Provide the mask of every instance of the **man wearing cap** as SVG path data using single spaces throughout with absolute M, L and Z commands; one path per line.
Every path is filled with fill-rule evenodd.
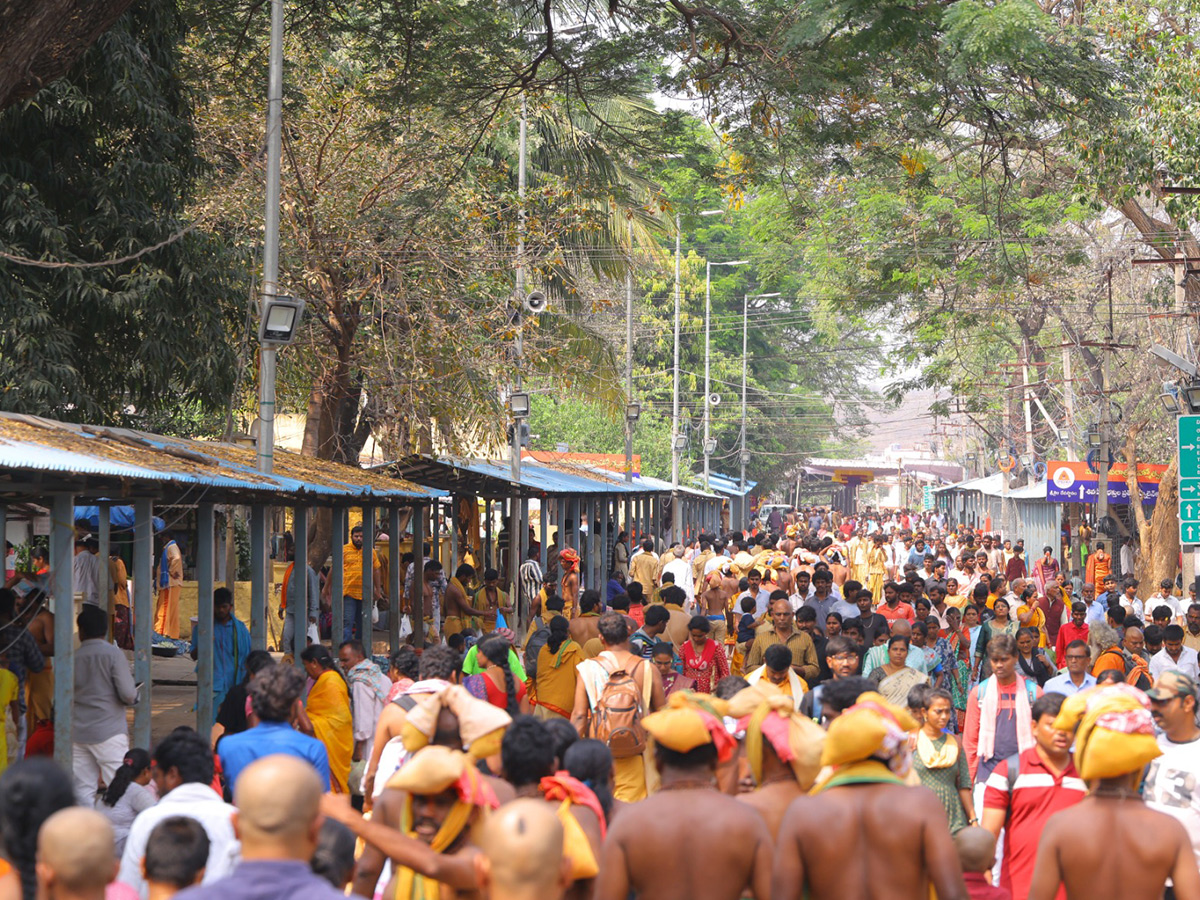
M 1199 865 L 1200 861 L 1200 729 L 1196 723 L 1197 698 L 1197 680 L 1192 676 L 1176 670 L 1168 670 L 1159 675 L 1153 688 L 1147 692 L 1154 721 L 1163 730 L 1157 739 L 1162 754 L 1151 763 L 1143 787 L 1143 795 L 1149 808 L 1171 815 L 1185 827 Z
M 823 776 L 811 793 L 794 800 L 782 821 L 774 861 L 771 897 L 775 900 L 798 900 L 802 897 L 864 897 L 927 898 L 932 887 L 940 900 L 967 900 L 967 891 L 942 804 L 929 789 L 907 786 L 903 780 L 912 766 L 908 735 L 918 727 L 908 712 L 887 702 L 880 694 L 866 692 L 830 724 L 821 752 Z M 870 848 L 870 852 L 852 852 L 857 848 Z
M 1127 684 L 1108 684 L 1065 699 L 1054 727 L 1075 733 L 1074 761 L 1079 774 L 1089 786 L 1089 794 L 1078 803 L 1051 816 L 1041 834 L 1029 897 L 1033 900 L 1053 900 L 1062 884 L 1068 898 L 1161 898 L 1167 879 L 1173 880 L 1174 898 L 1200 898 L 1200 875 L 1188 834 L 1179 821 L 1144 804 L 1138 790 L 1145 766 L 1161 756 L 1146 695 Z M 1098 852 L 1096 843 L 1081 839 L 1081 835 L 1103 835 L 1104 852 Z
M 676 863 L 681 848 L 690 848 L 686 864 L 686 883 L 695 886 L 690 894 L 698 898 L 741 898 L 751 891 L 756 898 L 770 898 L 772 839 L 762 815 L 749 806 L 716 790 L 716 764 L 730 760 L 737 743 L 726 729 L 723 718 L 728 711 L 724 702 L 706 695 L 673 694 L 668 707 L 641 719 L 646 732 L 655 739 L 655 764 L 661 776 L 661 790 L 639 803 L 625 807 L 613 823 L 604 845 L 594 897 L 598 900 L 625 900 L 631 893 L 648 898 L 680 896 L 682 872 Z

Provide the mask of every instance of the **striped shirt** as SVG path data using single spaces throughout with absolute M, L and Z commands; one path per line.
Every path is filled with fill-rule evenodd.
M 1035 746 L 1020 754 L 1016 779 L 1009 779 L 1009 760 L 1001 761 L 987 778 L 984 796 L 984 808 L 1004 810 L 1006 814 L 1004 852 L 1001 867 L 1000 886 L 1011 891 L 1013 897 L 1027 897 L 1030 889 L 1040 835 L 1050 816 L 1079 802 L 1086 795 L 1086 785 L 1077 773 L 1073 761 L 1069 761 L 1065 769 L 1057 774 L 1042 761 Z M 1065 890 L 1060 886 L 1056 897 L 1065 900 Z

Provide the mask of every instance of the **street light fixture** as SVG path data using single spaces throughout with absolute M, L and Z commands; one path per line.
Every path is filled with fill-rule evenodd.
M 711 415 L 710 390 L 710 336 L 711 314 L 711 267 L 716 266 L 736 267 L 750 264 L 750 260 L 734 260 L 721 262 L 706 261 L 705 343 L 704 408 L 704 421 L 703 426 L 705 454 L 703 471 L 705 491 L 709 490 L 710 454 L 708 448 Z M 721 212 L 717 211 L 701 211 L 702 215 Z
M 707 439 L 704 444 L 704 450 L 706 455 L 710 455 L 715 453 L 717 448 L 717 441 L 714 439 Z
M 510 395 L 509 402 L 511 415 L 516 419 L 527 418 L 530 414 L 530 394 L 523 392 L 515 392 Z
M 306 303 L 300 298 L 282 296 L 264 296 L 259 332 L 260 343 L 265 347 L 278 347 L 290 344 L 294 340 Z
M 674 440 L 673 449 L 678 455 L 686 451 L 688 443 L 688 438 L 684 434 L 678 434 Z
M 641 411 L 641 406 L 640 402 L 631 402 L 627 404 L 626 411 L 626 419 L 631 425 L 637 422 L 640 417 Z
M 1200 411 L 1200 383 L 1194 382 L 1186 385 L 1182 390 L 1183 396 L 1189 411 L 1194 414 Z
M 1171 414 L 1176 415 L 1181 414 L 1180 397 L 1180 390 L 1178 384 L 1168 381 L 1163 383 L 1160 399 L 1166 411 Z

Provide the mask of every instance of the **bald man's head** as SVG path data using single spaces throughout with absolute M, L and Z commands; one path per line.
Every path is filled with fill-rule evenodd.
M 953 838 L 964 872 L 982 872 L 991 868 L 995 863 L 995 838 L 991 832 L 981 827 L 968 827 L 959 830 Z
M 234 801 L 237 811 L 234 822 L 245 856 L 261 858 L 309 859 L 316 842 L 321 820 L 319 807 L 323 786 L 316 772 L 310 764 L 295 757 L 277 754 L 264 757 L 254 762 L 241 772 L 236 783 Z
M 564 832 L 552 806 L 541 800 L 518 799 L 503 806 L 486 819 L 480 828 L 479 845 L 482 852 L 475 862 L 484 895 L 491 900 L 559 900 L 571 882 L 570 860 L 563 858 Z
M 54 814 L 45 821 L 38 834 L 36 871 L 41 893 L 54 894 L 53 889 L 83 895 L 90 894 L 102 898 L 106 885 L 116 877 L 117 870 L 114 855 L 114 834 L 108 819 L 99 812 L 78 807 L 70 807 Z
M 912 630 L 911 623 L 906 619 L 897 619 L 892 621 L 890 631 L 891 635 L 911 636 Z

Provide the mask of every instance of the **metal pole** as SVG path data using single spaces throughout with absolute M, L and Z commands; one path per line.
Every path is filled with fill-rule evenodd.
M 106 638 L 112 639 L 115 611 L 115 596 L 111 580 L 111 573 L 109 562 L 111 547 L 111 529 L 110 508 L 107 503 L 102 502 L 98 503 L 99 575 L 99 600 L 102 606 L 107 612 Z M 2 517 L 0 517 L 0 538 L 4 533 L 4 526 Z
M 1110 406 L 1109 359 L 1113 337 L 1111 268 L 1107 272 L 1108 290 L 1108 320 L 1107 341 L 1101 361 L 1102 381 L 1100 436 L 1098 467 L 1098 493 L 1096 509 L 1097 526 L 1108 515 L 1108 478 L 1110 447 Z M 1110 554 L 1115 549 L 1112 545 L 1114 536 L 1108 536 Z M 1100 534 L 1098 526 L 1096 530 L 1098 541 Z
M 293 513 L 294 523 L 293 528 L 295 549 L 292 574 L 289 585 L 289 605 L 294 624 L 293 647 L 289 648 L 284 647 L 283 652 L 292 651 L 295 666 L 302 666 L 301 654 L 307 647 L 308 612 L 311 601 L 308 595 L 307 567 L 308 532 L 309 524 L 308 519 L 309 511 L 307 506 L 295 506 Z M 335 634 L 331 627 L 331 635 Z
M 390 652 L 394 653 L 400 646 L 400 625 L 403 577 L 401 570 L 400 533 L 400 510 L 394 507 L 389 510 L 388 532 L 389 540 L 388 594 L 389 602 L 388 624 Z M 418 574 L 414 568 L 414 581 Z
M 133 604 L 134 656 L 134 681 L 140 686 L 136 706 L 132 741 L 134 746 L 146 748 L 150 746 L 151 728 L 151 650 L 153 623 L 152 581 L 153 577 L 153 538 L 152 505 L 150 499 L 136 499 L 135 503 L 133 569 L 132 576 L 134 588 Z
M 451 495 L 450 500 L 450 510 L 449 515 L 451 551 L 451 573 L 452 577 L 456 573 L 460 563 L 460 552 L 458 540 L 458 525 L 457 518 L 459 499 L 457 495 Z
M 681 291 L 680 286 L 681 242 L 680 217 L 677 212 L 675 219 L 676 232 L 674 298 L 674 346 L 673 369 L 673 410 L 671 436 L 672 444 L 673 533 L 679 535 L 679 506 L 678 493 L 680 473 L 680 455 L 677 443 L 680 432 L 680 396 L 679 392 L 680 376 L 680 315 Z
M 267 534 L 267 508 L 260 503 L 251 506 L 250 525 L 251 565 L 251 645 L 253 649 L 265 649 L 267 632 L 267 607 L 266 592 L 267 588 L 266 571 L 269 560 L 266 550 Z
M 373 640 L 372 612 L 374 592 L 374 576 L 373 567 L 375 536 L 374 508 L 365 505 L 362 510 L 363 542 L 361 555 L 362 573 L 361 623 L 359 629 L 360 639 L 369 658 L 372 654 Z M 414 541 L 414 580 L 419 580 L 423 569 L 423 545 Z
M 633 374 L 633 224 L 632 218 L 628 221 L 629 255 L 626 274 L 626 377 L 628 402 L 632 402 L 634 397 Z M 634 422 L 626 414 L 625 429 L 625 481 L 631 484 L 633 475 L 632 468 Z
M 548 561 L 548 535 L 550 508 L 550 501 L 544 495 L 539 501 L 540 558 L 540 564 L 544 575 L 546 570 Z
M 410 589 L 410 615 L 413 632 L 412 637 L 413 646 L 420 651 L 424 646 L 425 633 L 424 612 L 424 584 L 423 567 L 416 565 L 421 558 L 420 549 L 424 541 L 424 527 L 423 508 L 414 506 L 412 513 L 412 535 L 414 551 L 414 571 Z
M 278 271 L 280 224 L 280 193 L 282 149 L 281 132 L 283 65 L 283 0 L 271 0 L 267 117 L 267 156 L 263 264 L 263 280 L 260 303 L 260 315 L 265 314 L 266 300 L 278 295 Z M 260 350 L 260 388 L 259 431 L 256 444 L 258 471 L 270 473 L 273 464 L 276 350 L 264 345 Z
M 347 542 L 347 521 L 345 508 L 333 508 L 331 517 L 332 527 L 331 566 L 330 572 L 331 630 L 331 641 L 336 644 L 343 640 L 344 630 L 344 547 Z
M 746 487 L 747 445 L 747 385 L 748 357 L 747 353 L 748 343 L 748 295 L 744 295 L 743 310 L 742 374 L 741 399 L 741 429 L 740 452 L 740 488 L 744 502 Z
M 517 326 L 514 341 L 514 392 L 520 392 L 522 385 L 522 318 L 526 294 L 525 247 L 526 212 L 525 207 L 527 147 L 527 114 L 526 97 L 522 92 L 519 144 L 518 199 L 518 235 L 516 279 L 518 312 Z M 511 453 L 511 473 L 514 486 L 509 506 L 508 572 L 510 587 L 510 598 L 517 598 L 519 591 L 519 554 L 521 542 L 518 538 L 524 528 L 520 513 L 521 455 L 521 419 L 514 417 Z
M 196 569 L 198 601 L 196 634 L 191 637 L 197 653 L 197 678 L 196 729 L 202 735 L 207 735 L 212 728 L 215 716 L 214 705 L 214 560 L 214 512 L 212 503 L 200 503 L 197 509 L 197 542 Z
M 710 398 L 710 330 L 711 308 L 711 262 L 706 260 L 705 315 L 705 357 L 703 403 L 703 470 L 704 488 L 706 492 L 709 486 L 710 464 L 709 444 L 711 407 Z
M 74 635 L 75 624 L 73 566 L 74 536 L 74 497 L 70 494 L 54 494 L 52 504 L 52 520 L 50 540 L 51 586 L 54 620 L 53 638 L 55 761 L 69 772 L 72 768 L 72 733 L 74 690 Z

